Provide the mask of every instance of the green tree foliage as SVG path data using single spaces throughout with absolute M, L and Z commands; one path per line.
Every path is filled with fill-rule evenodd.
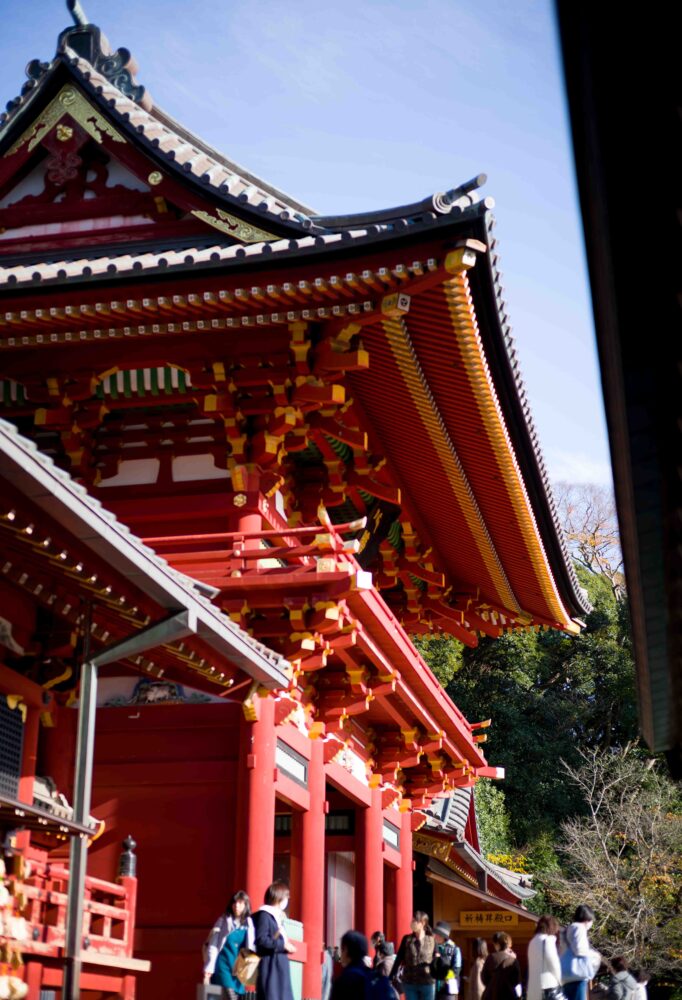
M 557 853 L 554 834 L 545 830 L 536 836 L 526 850 L 526 861 L 527 869 L 533 878 L 533 887 L 537 895 L 527 902 L 528 908 L 537 914 L 551 912 L 554 908 L 554 902 L 548 885 L 560 874 L 560 859 Z
M 427 634 L 419 636 L 414 636 L 412 640 L 415 646 L 426 660 L 430 668 L 441 685 L 446 688 L 462 665 L 462 645 L 446 636 L 434 634 Z
M 581 583 L 588 591 L 593 608 L 579 637 L 551 631 L 528 631 L 509 633 L 496 640 L 482 638 L 475 649 L 463 649 L 458 643 L 442 637 L 419 641 L 420 649 L 448 693 L 469 719 L 493 718 L 486 750 L 488 759 L 506 768 L 504 787 L 512 844 L 519 847 L 534 843 L 543 832 L 555 832 L 563 820 L 585 808 L 578 790 L 562 775 L 560 759 L 576 766 L 581 748 L 621 747 L 637 736 L 633 661 L 626 604 L 618 600 L 608 579 L 578 567 Z
M 474 793 L 478 831 L 482 853 L 486 855 L 507 855 L 511 850 L 509 815 L 506 808 L 504 792 L 489 780 L 483 779 L 476 784 Z

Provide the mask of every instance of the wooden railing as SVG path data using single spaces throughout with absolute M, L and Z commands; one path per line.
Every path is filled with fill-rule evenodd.
M 9 864 L 5 882 L 11 893 L 12 921 L 0 929 L 0 946 L 15 956 L 20 952 L 24 963 L 23 976 L 36 985 L 59 985 L 64 954 L 69 873 L 64 861 L 52 862 L 44 851 L 27 846 L 16 851 Z M 120 877 L 116 883 L 89 876 L 85 880 L 82 962 L 91 987 L 111 990 L 122 989 L 121 995 L 134 997 L 134 973 L 148 970 L 150 964 L 133 959 L 137 879 L 129 875 Z
M 41 851 L 28 848 L 14 860 L 17 874 L 10 874 L 8 880 L 15 900 L 25 899 L 25 904 L 19 911 L 25 919 L 23 940 L 19 941 L 22 953 L 58 957 L 65 944 L 66 912 L 69 872 L 64 864 L 50 862 Z M 132 957 L 137 885 L 137 878 L 122 878 L 118 884 L 87 876 L 85 886 L 83 933 L 84 955 L 90 951 L 102 955 Z M 14 925 L 20 931 L 21 925 Z

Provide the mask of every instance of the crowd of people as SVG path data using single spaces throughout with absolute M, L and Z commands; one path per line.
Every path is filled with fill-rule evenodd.
M 526 975 L 524 979 L 511 937 L 503 931 L 492 934 L 492 952 L 483 938 L 474 939 L 468 976 L 462 977 L 462 952 L 452 939 L 450 925 L 442 920 L 431 927 L 428 914 L 418 910 L 412 919 L 410 933 L 403 937 L 397 951 L 379 930 L 371 936 L 372 957 L 366 935 L 351 929 L 342 936 L 338 950 L 326 949 L 322 977 L 322 1000 L 400 1000 L 441 1000 L 462 994 L 464 1000 L 541 1000 L 588 1000 L 589 985 L 605 965 L 602 956 L 590 945 L 589 933 L 595 917 L 590 908 L 584 905 L 577 908 L 572 922 L 563 930 L 553 915 L 541 915 L 528 947 Z M 204 946 L 204 983 L 220 986 L 223 1000 L 236 1000 L 255 984 L 257 1000 L 293 1000 L 289 961 L 297 946 L 287 936 L 284 921 L 290 893 L 286 883 L 278 880 L 268 887 L 262 907 L 252 915 L 249 897 L 243 890 L 235 893 L 214 926 Z M 624 957 L 615 955 L 607 965 L 611 974 L 604 1000 L 647 1000 L 647 974 L 630 970 Z M 334 958 L 342 969 L 334 976 Z

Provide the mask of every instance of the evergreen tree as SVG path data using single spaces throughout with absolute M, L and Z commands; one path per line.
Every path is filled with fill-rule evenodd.
M 593 608 L 579 637 L 547 630 L 511 632 L 496 640 L 482 638 L 474 650 L 443 637 L 419 641 L 419 647 L 450 695 L 468 718 L 493 718 L 486 749 L 489 760 L 506 768 L 504 791 L 509 818 L 511 843 L 517 847 L 532 844 L 544 833 L 554 833 L 563 820 L 585 808 L 577 789 L 566 781 L 560 766 L 561 759 L 575 767 L 580 749 L 622 747 L 637 736 L 637 723 L 633 660 L 626 603 L 615 595 L 609 580 L 578 567 L 581 582 L 587 589 Z

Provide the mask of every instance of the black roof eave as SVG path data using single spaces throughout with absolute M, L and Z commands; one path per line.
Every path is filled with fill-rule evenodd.
M 356 258 L 386 246 L 399 248 L 431 238 L 441 240 L 452 234 L 453 239 L 470 235 L 471 221 L 484 209 L 478 204 L 464 212 L 450 215 L 436 216 L 418 223 L 391 228 L 378 226 L 364 236 L 355 238 L 343 238 L 331 243 L 325 242 L 324 236 L 329 234 L 298 234 L 299 239 L 303 236 L 315 238 L 315 245 L 299 247 L 294 239 L 290 240 L 290 249 L 274 251 L 268 243 L 257 256 L 239 248 L 234 258 L 214 261 L 185 262 L 103 275 L 97 274 L 59 277 L 9 284 L 0 290 L 0 295 L 15 296 L 25 289 L 31 289 L 32 294 L 68 287 L 74 289 L 87 286 L 114 287 L 123 281 L 131 285 L 161 279 L 175 280 L 179 275 L 191 274 L 198 278 L 229 270 L 236 273 L 289 268 L 291 264 L 324 259 L 325 263 Z
M 680 345 L 679 281 L 680 266 L 679 179 L 682 161 L 680 134 L 679 33 L 676 29 L 674 8 L 661 8 L 655 18 L 619 19 L 618 44 L 614 44 L 612 11 L 582 0 L 556 0 L 599 355 L 635 651 L 640 724 L 646 742 L 653 751 L 667 751 L 673 772 L 682 777 L 682 477 L 682 438 L 679 421 L 682 392 L 682 349 Z M 636 206 L 651 186 L 645 218 L 637 218 Z M 632 52 L 638 52 L 637 71 L 633 73 Z

